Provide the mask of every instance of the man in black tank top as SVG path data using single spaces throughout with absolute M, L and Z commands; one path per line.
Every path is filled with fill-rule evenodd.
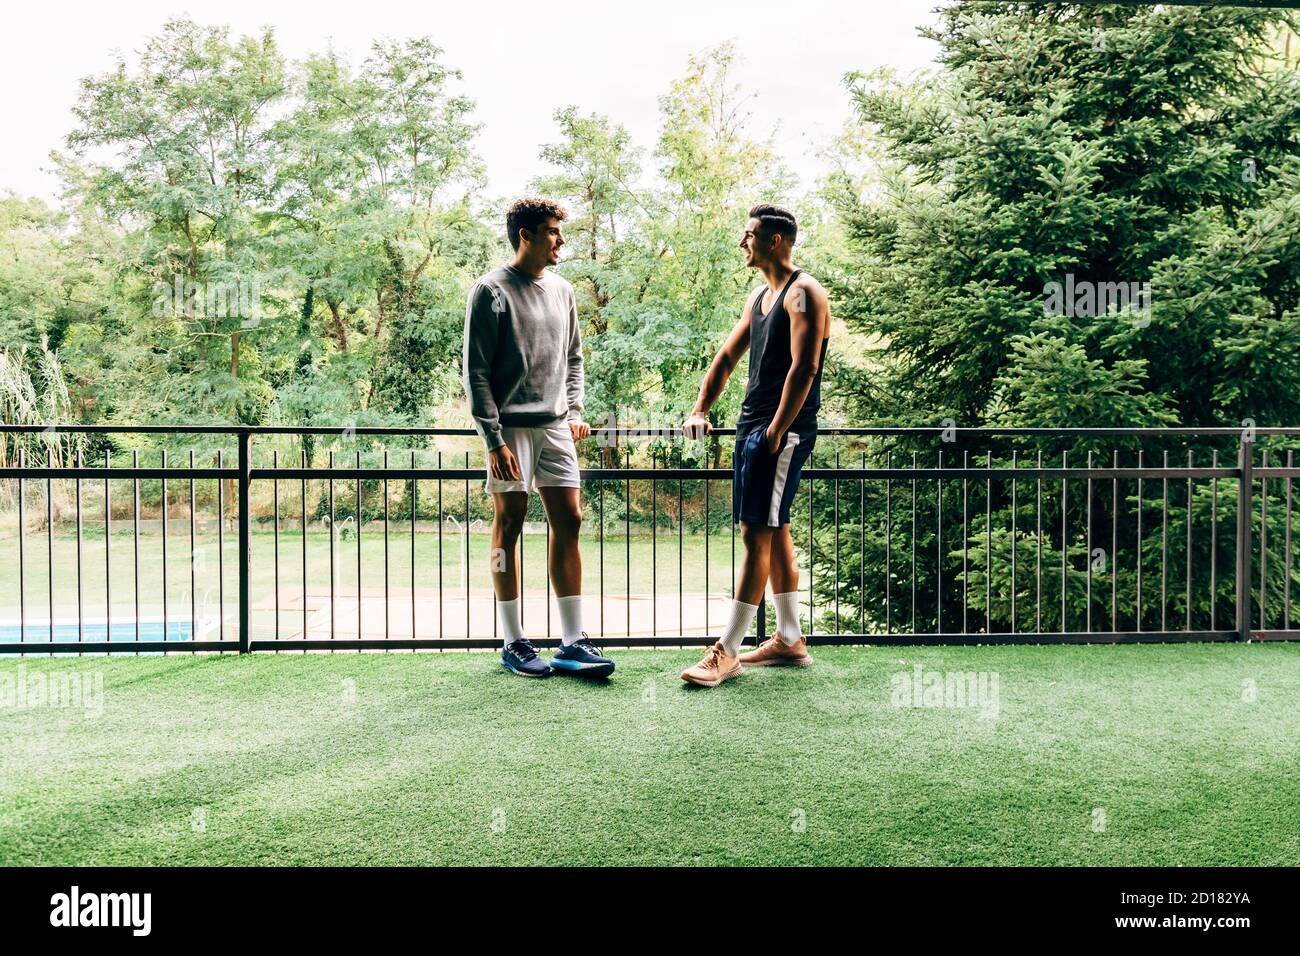
M 742 665 L 807 665 L 813 663 L 799 629 L 797 560 L 789 528 L 789 513 L 801 470 L 815 443 L 822 371 L 829 337 L 830 319 L 826 293 L 815 279 L 790 264 L 798 226 L 792 213 L 778 206 L 760 205 L 752 208 L 740 243 L 746 265 L 761 272 L 767 281 L 749 295 L 739 320 L 712 362 L 684 431 L 688 438 L 699 438 L 713 430 L 707 416 L 744 352 L 750 352 L 748 383 L 737 426 L 737 440 L 733 460 L 733 520 L 740 523 L 745 552 L 727 629 L 699 663 L 681 674 L 684 681 L 712 687 L 739 674 Z M 748 654 L 739 654 L 740 645 L 752 624 L 770 575 L 777 615 L 777 635 Z

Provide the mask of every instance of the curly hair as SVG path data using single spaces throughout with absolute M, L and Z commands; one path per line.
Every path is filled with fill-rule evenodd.
M 561 206 L 551 200 L 534 197 L 529 197 L 516 200 L 509 206 L 506 216 L 506 225 L 507 237 L 513 249 L 518 250 L 519 244 L 519 230 L 523 227 L 531 232 L 551 218 L 563 221 L 568 218 L 567 213 Z

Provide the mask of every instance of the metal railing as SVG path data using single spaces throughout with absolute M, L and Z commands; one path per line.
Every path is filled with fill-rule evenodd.
M 480 448 L 471 429 L 267 426 L 1 426 L 0 488 L 10 496 L 0 530 L 0 653 L 129 653 L 468 649 L 499 646 L 487 557 L 489 513 Z M 1296 639 L 1291 622 L 1293 453 L 1300 429 L 1061 429 L 825 428 L 805 471 L 791 530 L 800 554 L 804 628 L 811 643 L 1047 643 Z M 702 444 L 622 428 L 596 430 L 602 466 L 582 469 L 589 632 L 609 646 L 680 646 L 710 642 L 723 623 L 737 568 L 737 532 L 730 519 L 731 468 L 721 466 L 727 428 Z M 542 646 L 555 645 L 547 554 L 550 528 L 539 517 L 518 544 L 525 630 Z M 316 446 L 323 438 L 358 445 L 346 460 Z M 455 439 L 480 451 L 446 455 L 431 439 Z M 766 637 L 770 615 L 765 601 L 754 640 Z

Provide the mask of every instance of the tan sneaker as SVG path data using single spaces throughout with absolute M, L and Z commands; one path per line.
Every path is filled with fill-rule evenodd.
M 807 651 L 806 641 L 802 637 L 793 645 L 788 645 L 778 637 L 774 636 L 765 641 L 755 649 L 740 655 L 738 659 L 741 665 L 750 666 L 790 666 L 805 667 L 812 664 L 813 660 Z
M 680 677 L 685 681 L 701 686 L 712 687 L 737 676 L 742 672 L 738 657 L 728 655 L 720 640 L 707 650 L 701 662 L 683 671 Z

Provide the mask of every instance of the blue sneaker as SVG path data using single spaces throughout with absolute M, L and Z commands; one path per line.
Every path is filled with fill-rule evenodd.
M 583 631 L 582 637 L 571 644 L 557 648 L 549 665 L 556 671 L 572 673 L 587 677 L 607 677 L 615 670 L 615 661 L 601 655 L 599 651 Z
M 513 673 L 527 677 L 544 677 L 550 674 L 551 668 L 537 653 L 532 644 L 524 638 L 513 642 L 503 648 L 501 659 L 502 666 Z

